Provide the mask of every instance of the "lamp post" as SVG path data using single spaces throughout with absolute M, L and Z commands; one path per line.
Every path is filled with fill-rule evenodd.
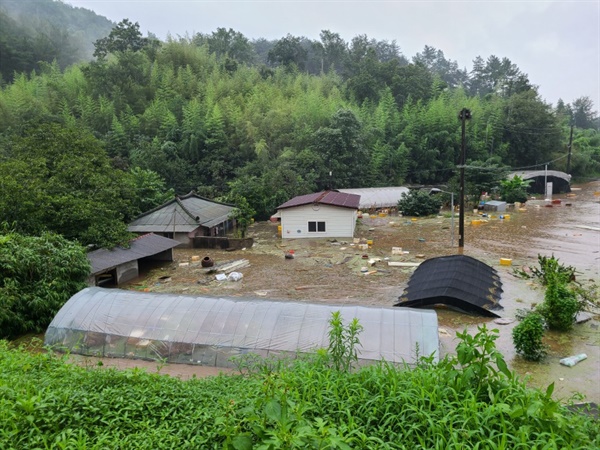
M 432 194 L 439 193 L 443 193 L 450 194 L 451 196 L 451 243 L 453 249 L 454 247 L 454 238 L 455 234 L 454 229 L 455 231 L 454 222 L 454 193 L 452 192 L 444 191 L 440 189 L 436 188 L 432 188 L 430 191 L 430 195 Z
M 471 113 L 469 109 L 463 108 L 459 114 L 459 118 L 461 121 L 462 128 L 461 137 L 461 146 L 460 169 L 460 200 L 459 223 L 459 248 L 462 250 L 464 246 L 464 220 L 465 198 L 465 175 L 466 153 L 465 124 L 466 120 L 471 119 Z

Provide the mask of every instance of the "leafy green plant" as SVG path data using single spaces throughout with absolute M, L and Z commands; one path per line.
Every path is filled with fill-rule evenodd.
M 383 362 L 345 372 L 330 366 L 320 357 L 301 357 L 239 376 L 223 376 L 185 381 L 140 370 L 121 371 L 111 368 L 80 367 L 69 364 L 68 357 L 10 348 L 5 341 L 0 341 L 0 447 L 27 450 L 39 448 L 118 448 L 246 449 L 309 448 L 329 449 L 472 448 L 598 448 L 600 444 L 600 423 L 595 419 L 572 413 L 551 397 L 553 384 L 544 391 L 529 388 L 506 369 L 494 343 L 498 331 L 481 327 L 474 337 L 461 332 L 456 356 L 446 356 L 438 364 L 432 361 L 409 368 Z
M 523 319 L 512 331 L 513 342 L 517 353 L 527 360 L 534 361 L 540 361 L 546 354 L 546 349 L 543 343 L 543 337 L 545 329 L 543 317 L 537 313 L 533 312 L 526 315 Z
M 525 180 L 517 175 L 510 179 L 500 181 L 500 194 L 503 200 L 508 203 L 512 203 L 519 202 L 523 203 L 527 201 L 527 190 L 532 180 Z
M 91 269 L 83 247 L 60 236 L 52 233 L 44 233 L 39 237 L 25 236 L 15 232 L 0 231 L 0 337 L 9 337 L 30 332 L 40 332 L 44 330 L 64 303 L 73 295 L 86 286 L 85 281 Z
M 465 330 L 463 333 L 457 332 L 457 337 L 460 341 L 456 348 L 456 357 L 461 369 L 461 376 L 455 379 L 460 382 L 462 388 L 468 387 L 474 390 L 477 396 L 481 395 L 486 396 L 490 387 L 498 388 L 498 384 L 501 380 L 503 375 L 510 379 L 512 375 L 506 363 L 502 354 L 496 349 L 495 341 L 498 337 L 498 329 L 488 330 L 486 325 L 478 326 L 478 331 L 475 335 L 471 335 Z
M 568 283 L 576 280 L 576 270 L 574 267 L 565 265 L 560 263 L 559 259 L 553 256 L 549 257 L 538 254 L 538 259 L 539 269 L 535 267 L 530 268 L 532 276 L 538 278 L 543 285 L 548 285 L 551 277 L 563 283 Z
M 361 345 L 358 336 L 363 329 L 359 323 L 357 318 L 353 318 L 347 326 L 344 326 L 340 311 L 336 311 L 332 313 L 329 323 L 329 343 L 328 352 L 331 359 L 331 363 L 333 368 L 339 371 L 348 372 L 358 360 L 357 347 Z
M 577 314 L 582 308 L 582 302 L 579 301 L 575 291 L 569 288 L 567 284 L 558 276 L 554 275 L 549 277 L 547 281 L 548 285 L 545 295 L 544 302 L 538 306 L 537 310 L 544 318 L 550 329 L 562 331 L 570 330 L 573 326 Z
M 398 203 L 398 208 L 404 216 L 427 216 L 439 213 L 443 201 L 438 196 L 430 195 L 428 191 L 424 190 L 412 190 L 407 193 L 403 193 L 401 198 Z

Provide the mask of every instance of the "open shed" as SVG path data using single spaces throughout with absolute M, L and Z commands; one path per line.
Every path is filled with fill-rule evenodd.
M 111 249 L 100 249 L 90 252 L 87 256 L 91 266 L 91 272 L 87 284 L 96 285 L 117 286 L 122 283 L 129 281 L 139 276 L 140 267 L 151 262 L 162 261 L 173 261 L 173 248 L 179 245 L 177 241 L 150 233 L 138 237 L 130 241 L 128 248 L 118 247 Z
M 328 346 L 329 321 L 332 313 L 339 310 L 345 323 L 356 317 L 364 328 L 360 335 L 359 359 L 364 363 L 383 359 L 396 363 L 415 363 L 417 345 L 421 356 L 434 354 L 437 361 L 439 347 L 437 314 L 433 311 L 379 307 L 329 305 L 255 299 L 200 297 L 109 289 L 93 287 L 85 289 L 74 295 L 59 311 L 49 326 L 45 338 L 46 345 L 84 355 L 153 359 L 171 362 L 224 367 L 232 367 L 231 357 L 251 352 L 263 356 L 293 356 L 300 352 L 309 352 Z

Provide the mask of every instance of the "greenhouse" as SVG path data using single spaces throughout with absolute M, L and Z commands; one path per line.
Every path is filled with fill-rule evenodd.
M 328 346 L 329 321 L 333 312 L 340 311 L 344 324 L 356 317 L 364 328 L 360 334 L 359 358 L 361 363 L 384 360 L 396 363 L 414 363 L 417 355 L 433 355 L 437 361 L 439 348 L 437 316 L 435 312 L 408 308 L 331 305 L 269 300 L 187 296 L 89 287 L 74 295 L 61 309 L 50 324 L 45 337 L 45 345 L 79 354 L 107 357 L 136 358 L 223 367 L 234 367 L 231 358 L 238 355 L 253 353 L 266 357 L 294 356 Z

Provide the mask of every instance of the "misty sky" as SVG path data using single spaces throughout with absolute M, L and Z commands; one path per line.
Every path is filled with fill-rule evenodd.
M 396 41 L 404 55 L 410 59 L 427 44 L 443 51 L 447 59 L 456 60 L 461 68 L 471 71 L 473 59 L 478 55 L 486 59 L 491 55 L 508 58 L 520 68 L 539 89 L 542 98 L 553 105 L 560 98 L 568 103 L 581 96 L 590 96 L 597 110 L 600 104 L 600 0 L 580 1 L 451 1 L 447 0 L 429 1 L 344 1 L 224 0 L 62 0 L 74 6 L 85 7 L 116 22 L 126 18 L 139 23 L 143 33 L 152 32 L 163 40 L 169 32 L 173 37 L 213 32 L 219 27 L 232 28 L 250 39 L 260 38 L 277 39 L 289 34 L 318 40 L 320 31 L 326 29 L 338 33 L 348 42 L 359 33 L 378 40 Z

